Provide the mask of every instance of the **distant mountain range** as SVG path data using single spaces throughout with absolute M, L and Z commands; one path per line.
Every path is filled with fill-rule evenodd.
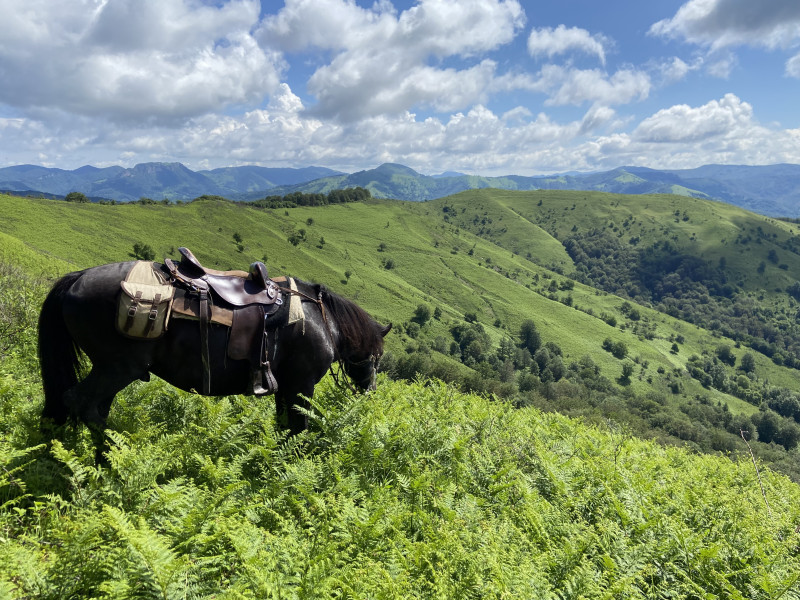
M 423 175 L 406 166 L 388 163 L 374 169 L 348 174 L 321 167 L 289 168 L 270 168 L 254 166 L 233 167 L 195 172 L 178 163 L 144 163 L 128 169 L 118 166 L 103 168 L 85 166 L 73 171 L 29 165 L 0 168 L 0 190 L 60 196 L 78 190 L 93 199 L 104 198 L 130 202 L 145 197 L 154 199 L 189 200 L 201 195 L 218 195 L 238 200 L 253 200 L 269 195 L 283 195 L 294 192 L 323 193 L 336 189 L 359 186 L 369 189 L 375 197 L 419 201 L 429 200 L 476 188 L 495 188 L 516 190 L 561 189 L 596 191 L 630 194 L 667 193 L 724 201 L 764 215 L 800 217 L 800 165 L 786 164 L 762 166 L 710 165 L 688 170 L 658 170 L 641 167 L 623 167 L 603 172 L 532 177 L 511 175 L 498 177 L 487 177 L 448 172 L 433 176 Z
M 324 167 L 288 168 L 270 168 L 254 166 L 246 166 L 193 172 L 180 163 L 143 163 L 130 168 L 116 166 L 104 168 L 85 166 L 75 170 L 67 170 L 30 165 L 24 165 L 0 168 L 0 190 L 26 192 L 41 192 L 47 195 L 63 196 L 74 191 L 81 192 L 93 199 L 112 199 L 123 202 L 134 201 L 142 197 L 154 199 L 189 200 L 202 195 L 217 195 L 235 199 L 245 196 L 256 198 L 265 196 L 267 189 L 298 184 L 341 173 Z

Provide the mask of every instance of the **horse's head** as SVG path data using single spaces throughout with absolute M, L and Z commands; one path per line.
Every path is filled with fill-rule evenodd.
M 385 327 L 379 327 L 379 331 L 380 335 L 378 344 L 370 353 L 364 356 L 353 356 L 343 361 L 345 372 L 357 387 L 363 391 L 370 391 L 376 389 L 376 375 L 380 359 L 383 353 L 383 339 L 391 329 L 391 324 Z

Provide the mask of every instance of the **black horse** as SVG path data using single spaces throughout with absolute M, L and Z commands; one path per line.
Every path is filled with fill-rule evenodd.
M 163 337 L 152 340 L 130 339 L 118 333 L 115 324 L 120 285 L 133 265 L 132 261 L 99 266 L 67 274 L 56 282 L 43 303 L 38 328 L 39 354 L 45 399 L 42 415 L 43 424 L 63 425 L 69 419 L 80 420 L 90 428 L 99 456 L 104 446 L 104 430 L 113 399 L 118 392 L 137 379 L 148 380 L 150 372 L 185 391 L 202 389 L 203 375 L 198 321 L 172 318 Z M 338 359 L 348 377 L 363 391 L 374 389 L 377 364 L 383 350 L 383 338 L 391 328 L 381 326 L 356 304 L 316 284 L 297 281 L 297 288 L 303 300 L 304 320 L 288 324 L 289 297 L 285 298 L 282 308 L 268 319 L 271 340 L 270 359 L 278 390 L 275 395 L 278 416 L 287 420 L 291 433 L 296 434 L 308 427 L 307 417 L 292 407 L 307 407 L 315 386 Z M 226 356 L 228 327 L 211 323 L 208 338 L 210 365 L 211 395 L 252 394 L 251 366 L 248 360 L 232 360 Z M 84 354 L 91 362 L 91 371 L 84 376 Z

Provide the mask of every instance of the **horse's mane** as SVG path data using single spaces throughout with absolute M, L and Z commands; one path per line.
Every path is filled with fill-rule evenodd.
M 360 355 L 373 354 L 379 351 L 382 346 L 382 336 L 379 327 L 366 311 L 353 302 L 327 289 L 323 285 L 321 297 L 326 309 L 338 327 L 341 338 L 341 353 L 345 356 L 356 354 Z

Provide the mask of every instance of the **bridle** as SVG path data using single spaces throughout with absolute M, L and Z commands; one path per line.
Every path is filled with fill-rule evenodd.
M 377 364 L 381 357 L 380 355 L 371 354 L 366 358 L 360 361 L 345 360 L 339 351 L 327 316 L 327 312 L 322 297 L 322 290 L 319 291 L 316 298 L 299 290 L 279 286 L 279 290 L 284 293 L 293 294 L 316 304 L 320 310 L 327 334 L 332 348 L 334 352 L 334 360 L 329 367 L 329 371 L 337 387 L 346 387 L 354 394 L 359 393 L 352 382 L 352 378 L 347 373 L 345 366 L 346 362 L 355 367 L 362 366 L 368 363 L 372 363 L 374 373 L 376 370 Z M 338 374 L 333 367 L 333 363 L 338 363 L 339 367 Z M 345 385 L 341 384 L 340 377 L 344 380 Z

